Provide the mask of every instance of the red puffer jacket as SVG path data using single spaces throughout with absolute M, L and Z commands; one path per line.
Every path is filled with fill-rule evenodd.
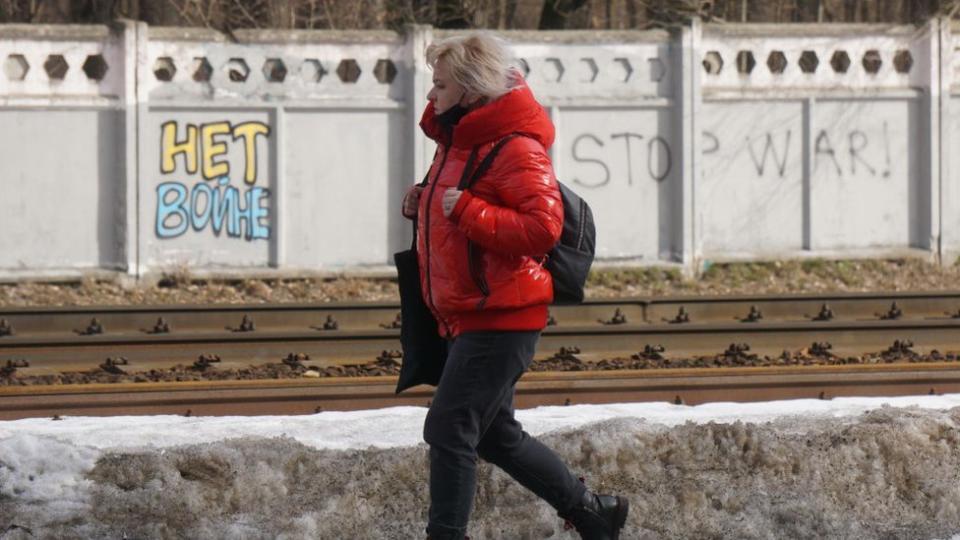
M 428 104 L 421 120 L 422 130 L 440 145 L 430 171 L 428 184 L 421 195 L 418 213 L 418 248 L 422 287 L 426 303 L 438 319 L 441 334 L 452 337 L 467 331 L 486 330 L 540 330 L 546 325 L 547 307 L 552 300 L 552 278 L 542 264 L 543 257 L 557 242 L 562 231 L 563 209 L 551 162 L 545 151 L 554 141 L 554 126 L 523 80 L 518 78 L 516 87 L 503 96 L 467 113 L 450 133 L 437 121 L 432 103 Z M 479 147 L 473 170 L 499 140 L 510 133 L 523 133 L 506 143 L 487 172 L 468 190 L 463 193 L 449 218 L 443 215 L 441 201 L 445 190 L 457 187 L 473 147 Z

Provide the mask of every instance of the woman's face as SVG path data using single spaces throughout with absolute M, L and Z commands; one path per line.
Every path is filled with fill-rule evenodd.
M 437 114 L 441 114 L 449 109 L 456 104 L 464 101 L 465 93 L 464 88 L 453 80 L 450 76 L 449 69 L 445 60 L 441 58 L 436 63 L 433 70 L 433 86 L 426 98 L 434 104 L 434 109 Z

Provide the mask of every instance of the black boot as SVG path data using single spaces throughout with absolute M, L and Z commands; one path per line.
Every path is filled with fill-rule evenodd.
M 594 494 L 588 490 L 584 494 L 580 502 L 570 510 L 559 515 L 568 521 L 577 531 L 583 540 L 618 540 L 621 530 L 625 523 L 629 508 L 628 500 L 619 496 Z

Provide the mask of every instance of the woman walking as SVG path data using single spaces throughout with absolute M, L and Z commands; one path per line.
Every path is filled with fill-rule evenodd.
M 551 505 L 586 539 L 618 539 L 629 505 L 623 497 L 594 494 L 586 489 L 554 452 L 524 432 L 513 414 L 514 386 L 531 363 L 553 294 L 551 275 L 542 265 L 546 253 L 558 242 L 563 222 L 563 206 L 547 149 L 554 141 L 554 127 L 517 70 L 509 67 L 505 47 L 492 36 L 477 34 L 450 38 L 431 44 L 425 54 L 433 72 L 433 84 L 421 122 L 422 130 L 439 145 L 425 187 L 413 186 L 404 199 L 403 215 L 417 220 L 419 261 L 424 299 L 450 343 L 449 355 L 424 425 L 424 438 L 430 447 L 430 505 L 427 532 L 431 540 L 464 539 L 475 494 L 477 456 L 495 465 Z M 487 169 L 466 191 L 457 189 L 462 179 L 473 172 L 498 142 L 514 133 Z

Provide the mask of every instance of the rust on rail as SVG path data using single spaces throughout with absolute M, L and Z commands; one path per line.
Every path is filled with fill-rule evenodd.
M 842 366 L 813 366 L 782 368 L 757 368 L 626 370 L 598 372 L 530 372 L 518 383 L 516 401 L 520 408 L 549 405 L 651 401 L 680 402 L 690 405 L 714 401 L 758 401 L 780 399 L 822 399 L 840 396 L 889 396 L 960 392 L 960 366 L 954 363 Z M 399 395 L 394 394 L 396 378 L 391 375 L 355 378 L 347 378 L 159 383 L 133 383 L 15 387 L 0 387 L 0 419 L 81 415 L 140 415 L 173 414 L 210 415 L 275 415 L 310 414 L 320 411 L 365 409 L 404 405 L 426 406 L 433 394 L 430 387 L 417 387 Z

